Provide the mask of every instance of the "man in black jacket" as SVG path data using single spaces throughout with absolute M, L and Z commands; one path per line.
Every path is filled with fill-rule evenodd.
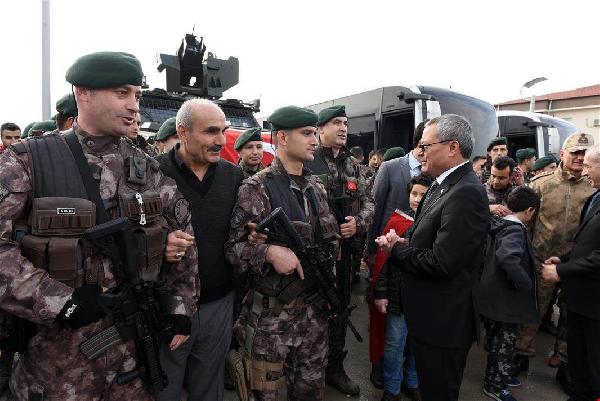
M 474 138 L 470 124 L 461 116 L 448 114 L 432 119 L 427 124 L 419 147 L 424 151 L 422 172 L 437 177 L 417 211 L 413 232 L 409 241 L 390 233 L 376 240 L 384 251 L 391 251 L 390 262 L 403 272 L 402 300 L 416 362 L 422 401 L 458 401 L 460 385 L 468 352 L 477 335 L 478 319 L 473 300 L 473 288 L 483 253 L 484 243 L 489 225 L 489 210 L 486 194 L 469 161 L 472 151 Z
M 205 99 L 194 99 L 185 102 L 177 113 L 176 126 L 180 141 L 170 152 L 159 157 L 162 171 L 176 181 L 178 189 L 189 203 L 195 240 L 199 252 L 198 267 L 201 288 L 197 312 L 192 318 L 192 331 L 189 341 L 175 351 L 163 349 L 163 363 L 169 379 L 169 387 L 159 395 L 159 401 L 180 401 L 182 385 L 186 383 L 190 401 L 219 401 L 223 399 L 223 376 L 225 359 L 230 345 L 234 296 L 233 291 L 233 268 L 225 259 L 224 245 L 227 240 L 230 228 L 231 215 L 243 177 L 239 167 L 220 158 L 220 152 L 225 143 L 225 132 L 228 128 L 225 115 L 217 105 Z M 176 213 L 187 213 L 187 206 L 182 203 Z M 182 243 L 190 238 L 182 238 Z
M 543 266 L 542 275 L 545 280 L 556 282 L 562 281 L 568 310 L 567 331 L 567 346 L 569 354 L 569 371 L 571 378 L 570 395 L 574 401 L 594 401 L 600 398 L 600 191 L 596 191 L 587 201 L 582 211 L 579 227 L 575 235 L 573 248 L 570 253 L 559 258 L 550 257 Z M 583 163 L 583 175 L 589 179 L 594 188 L 600 188 L 600 147 L 594 146 L 586 151 Z

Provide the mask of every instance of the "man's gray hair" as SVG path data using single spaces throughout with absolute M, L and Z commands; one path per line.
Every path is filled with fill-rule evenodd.
M 455 114 L 446 114 L 439 117 L 435 117 L 427 122 L 426 126 L 437 125 L 437 133 L 440 141 L 457 141 L 459 145 L 461 154 L 464 159 L 469 159 L 472 153 L 475 140 L 470 123 L 463 117 Z
M 594 145 L 592 146 L 585 151 L 586 155 L 588 155 L 594 158 L 594 160 L 598 163 L 600 163 L 600 145 Z
M 183 125 L 187 131 L 193 131 L 192 120 L 192 113 L 194 106 L 199 105 L 207 105 L 205 104 L 215 105 L 211 100 L 206 99 L 194 98 L 196 99 L 191 99 L 184 102 L 178 111 L 176 117 L 176 126 Z

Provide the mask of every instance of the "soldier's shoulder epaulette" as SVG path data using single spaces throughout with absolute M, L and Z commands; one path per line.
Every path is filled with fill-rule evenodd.
M 537 181 L 542 178 L 544 177 L 548 177 L 552 175 L 553 175 L 553 173 L 552 171 L 548 171 L 541 174 L 539 174 L 535 176 L 530 179 L 530 183 L 533 182 Z

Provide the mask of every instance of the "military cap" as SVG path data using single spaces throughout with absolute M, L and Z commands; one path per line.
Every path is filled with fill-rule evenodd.
M 134 56 L 128 53 L 118 52 L 96 52 L 78 58 L 68 69 L 65 76 L 66 80 L 73 85 L 90 88 L 110 88 L 117 87 L 128 84 L 141 86 L 143 81 L 143 72 L 139 60 Z
M 317 126 L 321 126 L 325 124 L 332 119 L 336 117 L 346 117 L 345 105 L 333 105 L 335 106 L 328 107 L 322 110 L 318 113 L 318 117 Z
M 311 126 L 316 127 L 318 116 L 314 111 L 296 106 L 286 106 L 277 109 L 268 117 L 267 121 L 271 124 L 272 130 L 289 129 Z
M 56 102 L 56 108 L 57 112 L 65 116 L 72 117 L 77 117 L 78 111 L 76 101 L 74 95 L 71 93 L 65 95 Z
M 43 121 L 34 123 L 32 127 L 30 128 L 30 132 L 33 131 L 40 131 L 44 132 L 51 131 L 55 130 L 57 128 L 56 123 L 55 121 L 51 120 L 47 120 Z
M 32 127 L 35 123 L 33 122 L 31 123 L 29 123 L 23 130 L 21 134 L 21 139 L 27 138 L 29 134 L 29 132 Z
M 164 141 L 172 136 L 177 134 L 176 125 L 176 117 L 171 117 L 163 122 L 157 133 L 154 138 L 155 141 Z
M 536 150 L 533 148 L 527 148 L 523 149 L 520 149 L 516 151 L 516 155 L 517 161 L 520 161 L 532 158 L 536 156 Z
M 494 146 L 503 145 L 507 145 L 507 138 L 505 137 L 497 137 L 493 139 L 492 139 L 489 144 L 487 148 L 488 153 Z
M 387 150 L 384 154 L 384 161 L 388 161 L 394 159 L 405 156 L 405 150 L 401 147 L 392 147 Z
M 532 171 L 536 171 L 541 169 L 547 166 L 552 163 L 556 163 L 556 160 L 554 156 L 550 155 L 537 159 L 532 168 Z
M 582 133 L 575 133 L 566 138 L 563 144 L 562 149 L 570 152 L 575 152 L 579 151 L 586 150 L 594 145 L 594 140 L 592 136 L 588 134 Z
M 247 130 L 240 134 L 240 135 L 235 142 L 234 147 L 235 150 L 238 151 L 247 143 L 251 141 L 262 141 L 261 132 L 261 128 L 252 128 Z

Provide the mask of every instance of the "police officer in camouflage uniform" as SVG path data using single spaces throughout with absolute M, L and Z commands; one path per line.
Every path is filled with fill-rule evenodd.
M 560 153 L 561 161 L 559 167 L 553 172 L 537 175 L 531 179 L 529 186 L 537 193 L 541 200 L 541 204 L 532 228 L 532 242 L 537 273 L 537 293 L 540 316 L 544 316 L 548 308 L 557 283 L 545 281 L 540 275 L 541 267 L 545 260 L 555 255 L 563 255 L 569 252 L 573 244 L 573 238 L 579 223 L 579 217 L 584 204 L 594 191 L 586 178 L 582 176 L 584 152 L 594 144 L 593 138 L 590 134 L 576 133 L 569 136 L 565 141 Z M 535 354 L 534 339 L 537 333 L 539 325 L 526 325 L 521 328 L 517 342 L 516 364 L 523 370 L 527 370 L 529 357 Z M 558 337 L 555 344 L 555 352 L 566 354 L 566 346 L 565 339 Z M 561 319 L 566 318 L 566 308 L 561 308 Z
M 177 134 L 176 123 L 176 117 L 171 117 L 163 122 L 157 133 L 154 138 L 155 144 L 158 154 L 163 154 L 167 153 L 179 142 L 179 138 Z
M 134 123 L 131 125 L 130 130 L 127 136 L 133 143 L 133 144 L 152 157 L 158 156 L 158 152 L 155 147 L 146 140 L 140 133 L 141 124 L 142 122 L 140 113 L 136 113 L 134 119 Z
M 360 266 L 363 251 L 364 237 L 372 221 L 375 205 L 371 194 L 372 190 L 361 173 L 359 165 L 345 146 L 347 141 L 347 119 L 344 105 L 336 105 L 323 109 L 319 114 L 318 124 L 320 136 L 320 145 L 316 150 L 314 160 L 305 164 L 314 174 L 319 176 L 324 183 L 327 190 L 329 206 L 336 218 L 342 235 L 341 258 L 336 264 L 336 278 L 338 289 L 346 306 L 350 304 L 352 280 L 355 266 Z M 338 315 L 330 322 L 329 353 L 326 382 L 346 395 L 358 395 L 360 391 L 359 386 L 349 378 L 344 369 L 343 362 L 347 353 L 344 350 L 348 320 L 347 316 Z
M 10 383 L 11 399 L 21 401 L 150 400 L 154 398 L 137 376 L 122 384 L 117 383 L 137 367 L 135 347 L 131 341 L 114 345 L 95 359 L 88 360 L 80 350 L 80 344 L 97 333 L 113 325 L 112 317 L 99 302 L 99 294 L 120 285 L 110 259 L 94 245 L 82 239 L 83 231 L 94 226 L 98 220 L 129 217 L 129 228 L 145 232 L 147 258 L 138 260 L 141 278 L 148 282 L 161 277 L 171 289 L 169 319 L 174 323 L 176 335 L 170 340 L 170 347 L 176 348 L 185 341 L 198 293 L 196 249 L 192 245 L 170 265 L 163 265 L 163 259 L 172 260 L 174 256 L 165 251 L 165 234 L 179 230 L 190 231 L 188 207 L 173 180 L 162 175 L 158 163 L 124 139 L 138 111 L 143 74 L 138 59 L 127 53 L 101 52 L 81 57 L 67 71 L 66 78 L 73 86 L 80 114 L 73 128 L 59 135 L 53 134 L 26 140 L 14 145 L 0 156 L 0 257 L 0 280 L 3 284 L 0 309 L 37 325 L 37 331 L 16 363 Z M 84 183 L 99 185 L 96 192 L 107 212 L 101 213 Z M 81 175 L 72 149 L 82 149 L 78 154 L 88 163 L 90 172 Z
M 57 101 L 56 106 L 57 114 L 55 115 L 55 119 L 57 127 L 55 131 L 56 132 L 64 131 L 71 128 L 78 114 L 77 106 L 74 94 L 70 93 L 65 95 Z
M 515 163 L 509 156 L 499 156 L 493 163 L 491 169 L 490 177 L 485 185 L 486 192 L 488 199 L 491 214 L 502 217 L 507 216 L 511 212 L 506 205 L 507 196 L 514 187 L 514 186 L 510 181 L 511 176 L 515 167 Z
M 258 223 L 277 207 L 282 207 L 306 245 L 316 245 L 320 243 L 336 252 L 339 231 L 335 218 L 329 211 L 326 192 L 320 180 L 303 167 L 304 163 L 313 159 L 318 142 L 316 136 L 317 115 L 313 111 L 294 106 L 287 106 L 276 110 L 268 119 L 276 138 L 277 156 L 269 167 L 247 179 L 239 189 L 238 198 L 231 220 L 230 240 L 225 246 L 227 258 L 240 272 L 250 274 L 251 289 L 247 298 L 249 309 L 243 312 L 234 329 L 238 339 L 248 352 L 252 375 L 248 382 L 254 400 L 270 401 L 278 399 L 278 389 L 287 384 L 287 396 L 290 401 L 310 400 L 320 401 L 324 398 L 325 369 L 328 346 L 328 327 L 326 306 L 322 300 L 314 300 L 315 288 L 308 288 L 303 284 L 304 272 L 297 256 L 288 248 L 273 243 L 257 244 L 248 240 L 247 223 Z M 280 302 L 284 293 L 288 303 Z M 294 288 L 293 294 L 289 292 L 288 288 Z
M 245 179 L 264 169 L 263 160 L 263 146 L 260 128 L 252 128 L 241 133 L 234 145 L 234 149 L 239 153 L 239 165 L 242 169 Z

